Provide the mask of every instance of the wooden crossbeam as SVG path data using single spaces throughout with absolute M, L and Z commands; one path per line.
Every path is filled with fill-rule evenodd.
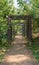
M 8 18 L 10 18 L 12 20 L 26 20 L 30 18 L 33 18 L 29 15 L 9 15 Z

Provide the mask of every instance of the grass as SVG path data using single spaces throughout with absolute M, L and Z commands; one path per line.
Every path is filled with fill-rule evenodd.
M 27 45 L 29 49 L 31 49 L 33 53 L 33 54 L 38 61 L 39 63 L 39 37 L 35 38 L 34 38 L 31 46 Z
M 5 35 L 2 39 L 0 36 L 0 62 L 1 62 L 5 55 L 7 51 L 7 49 L 11 47 L 11 46 L 13 46 L 8 43 L 7 42 L 7 36 Z M 14 38 L 13 37 L 13 39 L 14 39 Z
M 1 62 L 5 55 L 7 51 L 7 49 L 11 46 L 9 44 L 5 43 L 4 44 L 0 44 L 0 62 Z

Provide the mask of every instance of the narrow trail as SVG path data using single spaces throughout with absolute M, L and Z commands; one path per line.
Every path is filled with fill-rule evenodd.
M 2 60 L 2 64 L 1 62 L 0 65 L 38 65 L 37 61 L 36 60 L 32 54 L 31 50 L 28 49 L 26 45 L 25 47 L 25 43 L 24 45 L 25 41 L 22 36 L 18 35 L 20 36 L 16 36 L 15 40 L 12 44 L 12 48 L 10 48 L 8 49 L 3 61 Z

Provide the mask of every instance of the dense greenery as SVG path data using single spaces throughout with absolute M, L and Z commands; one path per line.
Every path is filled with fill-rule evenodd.
M 17 15 L 18 14 L 18 15 L 31 15 L 34 18 L 32 19 L 32 32 L 33 34 L 38 34 L 39 35 L 39 0 L 17 0 L 18 4 L 19 5 L 18 8 L 15 8 L 15 6 L 14 6 L 14 0 L 0 0 L 0 50 L 3 47 L 5 49 L 5 46 L 7 48 L 8 45 L 7 45 L 7 30 L 8 30 L 8 26 L 7 23 L 9 22 L 7 21 L 6 16 L 8 16 L 8 15 Z M 13 35 L 13 40 L 15 35 L 14 33 L 14 30 L 15 30 L 15 26 L 17 27 L 16 24 L 20 22 L 20 20 L 19 21 L 16 20 L 15 22 L 14 20 L 12 21 L 12 29 L 13 29 L 13 32 L 12 35 Z M 37 48 L 38 46 L 37 47 L 35 46 L 35 44 L 32 45 L 35 46 Z M 39 53 L 36 54 L 36 55 L 39 55 Z M 20 30 L 20 28 L 19 29 Z M 1 54 L 0 55 L 1 56 Z M 22 20 L 21 20 L 22 21 Z M 23 22 L 24 22 L 24 21 Z M 18 30 L 18 29 L 17 30 Z M 14 35 L 13 34 L 14 34 Z M 38 42 L 38 41 L 37 42 Z M 34 48 L 33 48 L 34 49 Z M 3 49 L 2 49 L 3 50 Z M 39 50 L 39 49 L 38 49 Z M 5 52 L 4 53 L 5 53 Z M 36 58 L 37 58 L 37 57 Z
M 39 37 L 35 38 L 34 38 L 31 46 L 30 47 L 27 43 L 28 48 L 31 49 L 31 50 L 33 53 L 35 57 L 38 61 L 39 63 Z
M 33 16 L 34 18 L 33 18 L 33 26 L 34 24 L 36 25 L 34 26 L 35 28 L 39 28 L 39 0 L 18 0 L 19 7 L 21 8 L 22 12 L 21 14 L 25 14 L 26 13 L 27 15 L 30 15 Z M 35 24 L 35 22 L 37 23 Z M 35 26 L 36 26 L 36 27 Z

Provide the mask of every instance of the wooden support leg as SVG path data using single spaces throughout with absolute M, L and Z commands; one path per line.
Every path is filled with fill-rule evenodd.
M 11 44 L 12 40 L 12 29 L 11 20 L 12 19 L 8 18 L 8 25 L 7 36 L 8 43 Z
M 30 18 L 27 20 L 27 38 L 31 45 L 32 39 L 32 22 Z

